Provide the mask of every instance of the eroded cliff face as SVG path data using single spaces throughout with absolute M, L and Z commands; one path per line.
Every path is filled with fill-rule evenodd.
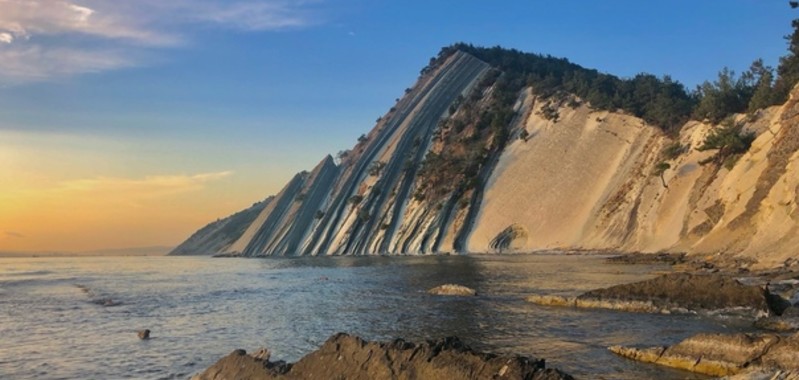
M 636 118 L 621 114 L 592 111 L 589 106 L 557 107 L 558 121 L 545 119 L 543 109 L 550 106 L 548 101 L 536 102 L 525 126 L 530 136 L 527 141 L 516 140 L 507 147 L 487 186 L 486 196 L 480 207 L 479 217 L 469 240 L 469 252 L 494 252 L 501 249 L 523 251 L 546 249 L 611 249 L 623 251 L 683 251 L 695 254 L 721 254 L 757 260 L 762 265 L 776 265 L 797 254 L 799 218 L 796 207 L 799 176 L 797 161 L 799 146 L 799 90 L 785 105 L 760 111 L 757 115 L 736 117 L 746 128 L 758 135 L 749 151 L 739 158 L 731 170 L 714 163 L 701 163 L 716 152 L 696 150 L 715 126 L 689 121 L 674 140 Z M 673 146 L 676 139 L 683 151 L 674 158 L 666 159 L 662 153 L 667 146 Z M 670 165 L 661 178 L 655 174 L 656 166 L 664 161 Z
M 799 91 L 784 105 L 737 118 L 749 130 L 757 133 L 757 140 L 730 170 L 716 163 L 701 164 L 715 152 L 696 150 L 715 126 L 691 121 L 673 138 L 634 116 L 597 110 L 573 97 L 539 97 L 531 87 L 519 93 L 513 110 L 498 111 L 502 74 L 468 54 L 457 52 L 434 62 L 392 110 L 379 120 L 375 128 L 337 163 L 327 156 L 311 173 L 300 173 L 250 221 L 242 218 L 243 228 L 206 229 L 201 240 L 235 242 L 215 245 L 216 252 L 246 255 L 421 254 L 439 252 L 524 252 L 546 249 L 611 249 L 625 251 L 683 251 L 699 254 L 721 253 L 754 259 L 765 265 L 775 265 L 794 255 L 799 244 L 798 200 Z M 662 151 L 678 142 L 681 149 L 665 158 Z M 665 162 L 670 166 L 661 176 L 653 173 Z

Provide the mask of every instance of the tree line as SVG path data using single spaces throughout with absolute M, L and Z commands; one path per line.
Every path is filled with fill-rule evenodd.
M 752 112 L 769 106 L 784 103 L 790 91 L 799 80 L 799 19 L 792 21 L 793 33 L 788 37 L 788 53 L 782 57 L 776 70 L 764 64 L 762 59 L 755 60 L 748 70 L 738 75 L 728 68 L 722 69 L 714 81 L 706 81 L 692 91 L 687 90 L 684 85 L 668 76 L 658 77 L 652 74 L 642 73 L 630 78 L 622 78 L 583 67 L 563 58 L 524 52 L 514 49 L 506 49 L 498 46 L 486 48 L 464 43 L 459 43 L 443 48 L 439 54 L 439 59 L 459 50 L 470 54 L 503 71 L 503 79 L 507 89 L 519 89 L 531 85 L 539 95 L 547 97 L 562 93 L 571 93 L 590 103 L 593 108 L 604 110 L 621 110 L 638 117 L 669 132 L 674 131 L 690 119 L 705 120 L 718 123 L 734 113 Z

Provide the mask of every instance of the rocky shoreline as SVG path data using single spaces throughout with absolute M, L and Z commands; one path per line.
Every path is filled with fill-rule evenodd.
M 618 346 L 609 347 L 610 351 L 620 356 L 641 362 L 657 364 L 713 376 L 729 376 L 736 375 L 741 379 L 776 379 L 799 378 L 799 333 L 786 336 L 775 334 L 699 334 L 668 347 L 633 348 Z
M 721 316 L 731 315 L 750 320 L 752 328 L 761 332 L 750 334 L 698 334 L 671 346 L 642 348 L 613 346 L 608 349 L 615 354 L 633 360 L 661 365 L 713 376 L 724 376 L 737 379 L 799 379 L 799 317 L 799 266 L 795 260 L 788 260 L 780 267 L 757 271 L 750 270 L 750 264 L 734 260 L 719 261 L 691 258 L 681 254 L 660 254 L 656 255 L 624 255 L 608 258 L 608 262 L 619 264 L 640 264 L 669 263 L 676 272 L 662 275 L 649 280 L 592 290 L 576 296 L 546 295 L 531 295 L 525 300 L 539 305 L 584 308 L 600 308 L 630 312 L 657 313 L 688 313 Z
M 632 265 L 662 263 L 669 264 L 674 271 L 648 280 L 591 290 L 576 296 L 541 294 L 527 296 L 526 301 L 544 306 L 611 309 L 626 312 L 671 314 L 676 313 L 702 314 L 713 317 L 730 316 L 749 321 L 753 332 L 729 334 L 698 334 L 669 347 L 637 347 L 613 346 L 607 348 L 615 354 L 628 359 L 676 368 L 712 376 L 731 376 L 735 379 L 799 379 L 799 262 L 790 259 L 782 267 L 756 271 L 736 261 L 716 262 L 688 257 L 682 254 L 663 254 L 653 255 L 635 254 L 609 257 L 607 263 Z M 516 356 L 503 356 L 474 352 L 455 337 L 418 344 L 397 340 L 388 343 L 370 342 L 345 334 L 336 334 L 318 349 L 292 364 L 269 361 L 268 350 L 252 356 L 238 349 L 193 379 L 201 380 L 242 379 L 300 379 L 323 378 L 378 379 L 569 379 L 573 377 L 560 371 L 546 368 L 543 360 Z M 444 295 L 475 296 L 475 290 L 453 284 L 447 284 L 428 290 L 430 294 Z
M 317 350 L 305 356 L 295 363 L 273 362 L 269 360 L 268 350 L 262 349 L 255 355 L 249 355 L 243 350 L 236 350 L 196 376 L 191 380 L 217 380 L 240 379 L 262 380 L 283 379 L 287 380 L 318 379 L 380 380 L 385 379 L 439 379 L 443 380 L 458 379 L 518 379 L 541 380 L 568 380 L 574 378 L 559 370 L 546 368 L 545 360 L 519 356 L 504 356 L 475 352 L 457 338 L 449 338 L 417 344 L 398 339 L 391 342 L 369 342 L 347 334 L 340 333 L 331 337 Z

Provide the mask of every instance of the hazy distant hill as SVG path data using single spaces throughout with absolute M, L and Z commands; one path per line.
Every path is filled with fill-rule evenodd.
M 68 256 L 162 256 L 167 254 L 174 248 L 170 246 L 149 246 L 147 247 L 137 247 L 110 249 L 105 249 L 86 251 L 75 252 L 37 251 L 20 252 L 8 251 L 0 251 L 0 257 L 45 257 Z

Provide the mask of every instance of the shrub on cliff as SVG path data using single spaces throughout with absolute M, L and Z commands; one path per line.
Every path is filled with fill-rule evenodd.
M 712 130 L 706 137 L 702 145 L 696 149 L 700 151 L 713 150 L 718 150 L 714 155 L 700 162 L 700 164 L 705 164 L 710 163 L 723 164 L 727 169 L 731 169 L 737 160 L 743 153 L 747 152 L 755 138 L 755 133 L 743 130 L 744 123 L 736 123 L 731 119 L 727 119 L 718 127 Z

